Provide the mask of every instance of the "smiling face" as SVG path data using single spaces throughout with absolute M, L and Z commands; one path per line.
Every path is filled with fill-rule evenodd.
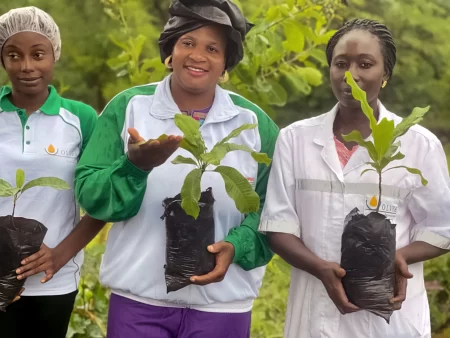
M 342 107 L 356 108 L 360 107 L 360 103 L 352 97 L 350 88 L 345 80 L 345 72 L 350 71 L 357 84 L 367 93 L 367 100 L 370 104 L 377 100 L 383 81 L 388 79 L 385 71 L 384 60 L 379 39 L 370 32 L 361 30 L 352 30 L 346 34 L 339 40 L 334 49 L 330 69 L 330 79 L 333 92 Z
M 1 58 L 14 90 L 27 95 L 32 95 L 47 91 L 48 86 L 51 82 L 53 74 L 54 60 L 53 48 L 50 42 L 47 38 L 40 34 L 32 32 L 22 32 L 14 35 L 6 41 L 1 52 Z
M 172 80 L 176 82 L 178 86 L 187 91 L 194 94 L 210 91 L 214 88 L 225 69 L 226 46 L 227 40 L 223 28 L 217 25 L 213 25 L 200 28 L 184 35 L 179 38 L 174 47 L 172 55 L 172 61 L 173 73 Z

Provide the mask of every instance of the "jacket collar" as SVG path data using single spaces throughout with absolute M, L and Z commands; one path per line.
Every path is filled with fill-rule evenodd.
M 60 110 L 61 104 L 61 98 L 53 86 L 49 86 L 49 95 L 46 100 L 42 107 L 38 109 L 45 114 L 50 115 L 58 115 Z M 0 112 L 4 111 L 7 112 L 14 112 L 20 109 L 13 105 L 8 96 L 12 91 L 11 87 L 5 86 L 0 89 Z
M 153 117 L 161 119 L 172 119 L 177 114 L 181 113 L 172 96 L 170 86 L 170 80 L 172 75 L 171 74 L 158 84 L 156 88 L 152 105 L 150 109 L 150 113 Z M 239 111 L 234 104 L 229 95 L 226 91 L 217 85 L 216 85 L 214 101 L 203 125 L 210 123 L 222 122 L 230 119 L 239 114 Z

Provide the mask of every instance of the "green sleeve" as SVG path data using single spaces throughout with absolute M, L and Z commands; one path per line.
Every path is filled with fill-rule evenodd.
M 124 151 L 122 132 L 124 126 L 126 111 L 130 96 L 125 94 L 119 94 L 108 104 L 98 120 L 97 124 L 81 157 L 76 170 L 75 191 L 76 198 L 81 206 L 91 217 L 108 222 L 116 222 L 128 219 L 134 216 L 138 213 L 144 197 L 149 172 L 142 171 L 131 163 Z
M 269 247 L 266 236 L 258 231 L 261 213 L 264 205 L 270 168 L 261 163 L 258 168 L 258 173 L 256 185 L 256 191 L 260 198 L 260 207 L 259 211 L 248 214 L 239 227 L 233 228 L 225 239 L 225 241 L 231 243 L 235 248 L 235 254 L 233 262 L 238 264 L 245 270 L 249 270 L 268 264 L 273 257 L 273 253 Z M 246 100 L 242 103 L 242 97 L 232 98 L 235 103 L 253 111 L 258 115 L 258 125 L 261 142 L 261 152 L 266 153 L 272 159 L 279 129 L 275 123 L 260 109 Z

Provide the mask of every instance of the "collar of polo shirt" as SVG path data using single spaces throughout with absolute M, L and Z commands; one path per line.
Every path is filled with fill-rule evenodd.
M 55 88 L 53 86 L 49 86 L 49 95 L 43 106 L 38 110 L 48 115 L 58 115 L 61 105 L 61 99 Z M 13 105 L 11 101 L 9 100 L 8 96 L 12 91 L 11 87 L 5 86 L 0 90 L 0 113 L 5 112 L 16 111 L 20 109 Z

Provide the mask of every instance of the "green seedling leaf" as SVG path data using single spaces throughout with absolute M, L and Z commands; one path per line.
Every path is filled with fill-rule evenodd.
M 18 169 L 16 172 L 16 187 L 20 189 L 21 187 L 22 189 L 25 179 L 25 173 L 22 169 Z
M 187 158 L 179 155 L 171 162 L 174 164 L 191 164 L 197 166 L 197 163 L 191 158 Z
M 429 110 L 430 106 L 428 106 L 424 108 L 415 107 L 409 116 L 403 119 L 396 127 L 394 131 L 394 137 L 397 138 L 405 134 L 409 129 L 409 128 L 418 123 L 422 121 L 423 117 Z
M 350 72 L 346 70 L 345 74 L 345 78 L 347 83 L 351 88 L 352 92 L 352 96 L 357 100 L 360 101 L 362 110 L 365 115 L 366 115 L 370 122 L 370 127 L 372 131 L 373 131 L 377 124 L 377 121 L 373 113 L 373 109 L 370 106 L 367 101 L 366 93 L 361 89 L 359 87 L 354 80 Z
M 219 165 L 222 160 L 229 152 L 234 151 L 239 151 L 237 150 L 244 151 L 250 153 L 255 160 L 259 163 L 265 163 L 270 166 L 271 160 L 267 155 L 268 154 L 254 152 L 253 150 L 246 146 L 232 143 L 228 143 L 220 144 L 220 143 L 215 145 L 213 149 L 208 153 L 201 155 L 201 159 L 206 162 L 213 165 Z
M 180 144 L 180 147 L 190 152 L 198 159 L 200 155 L 206 151 L 206 147 L 203 139 L 199 130 L 200 126 L 200 122 L 196 120 L 189 116 L 181 114 L 176 114 L 174 119 L 177 126 L 183 133 L 183 139 Z
M 199 216 L 200 208 L 198 202 L 201 196 L 201 179 L 203 172 L 201 169 L 194 169 L 187 175 L 182 187 L 181 192 L 182 203 L 181 205 L 184 210 L 186 214 L 192 216 L 195 220 Z
M 376 126 L 372 131 L 372 134 L 374 141 L 375 150 L 377 154 L 377 161 L 381 161 L 389 149 L 395 139 L 393 138 L 395 125 L 393 120 L 389 120 L 384 117 Z
M 356 142 L 358 145 L 363 147 L 367 149 L 370 157 L 373 161 L 377 161 L 377 155 L 376 150 L 374 144 L 370 141 L 365 141 L 359 131 L 355 130 L 350 133 L 350 134 L 346 135 L 342 135 L 343 139 L 347 142 Z
M 397 152 L 401 145 L 401 142 L 399 141 L 394 144 L 391 145 L 387 151 L 384 157 L 386 158 L 390 158 Z
M 55 177 L 45 177 L 41 178 L 35 179 L 29 182 L 22 188 L 22 192 L 24 192 L 29 189 L 35 187 L 50 187 L 59 190 L 67 190 L 71 189 L 69 185 L 63 180 Z
M 378 172 L 374 169 L 372 169 L 368 168 L 370 169 L 366 169 L 359 175 L 362 176 L 366 173 L 370 171 L 373 171 L 377 173 Z
M 224 144 L 233 138 L 239 136 L 242 131 L 256 128 L 259 125 L 255 124 L 245 124 L 241 126 L 232 131 L 230 134 L 217 144 Z
M 392 167 L 388 169 L 383 172 L 384 173 L 391 170 L 396 169 L 402 168 L 405 169 L 412 174 L 418 175 L 421 177 L 421 181 L 422 185 L 426 186 L 428 183 L 428 181 L 423 177 L 422 172 L 418 169 L 412 168 L 405 166 L 395 166 L 397 167 Z
M 160 141 L 168 139 L 168 135 L 164 134 L 160 135 L 157 139 L 150 139 L 146 142 L 159 141 Z
M 8 197 L 12 196 L 17 192 L 13 191 L 16 190 L 6 181 L 2 179 L 0 179 L 0 197 Z
M 265 166 L 269 166 L 270 165 L 272 161 L 268 156 L 266 153 L 252 152 L 251 155 L 254 160 L 258 163 L 261 163 L 267 165 Z
M 258 212 L 260 205 L 260 201 L 259 196 L 252 188 L 249 182 L 244 178 L 240 172 L 235 169 L 231 167 L 225 166 L 220 166 L 213 170 L 221 175 L 225 183 L 225 188 L 228 195 L 232 198 L 235 203 L 236 207 L 241 213 L 246 214 L 250 212 Z

